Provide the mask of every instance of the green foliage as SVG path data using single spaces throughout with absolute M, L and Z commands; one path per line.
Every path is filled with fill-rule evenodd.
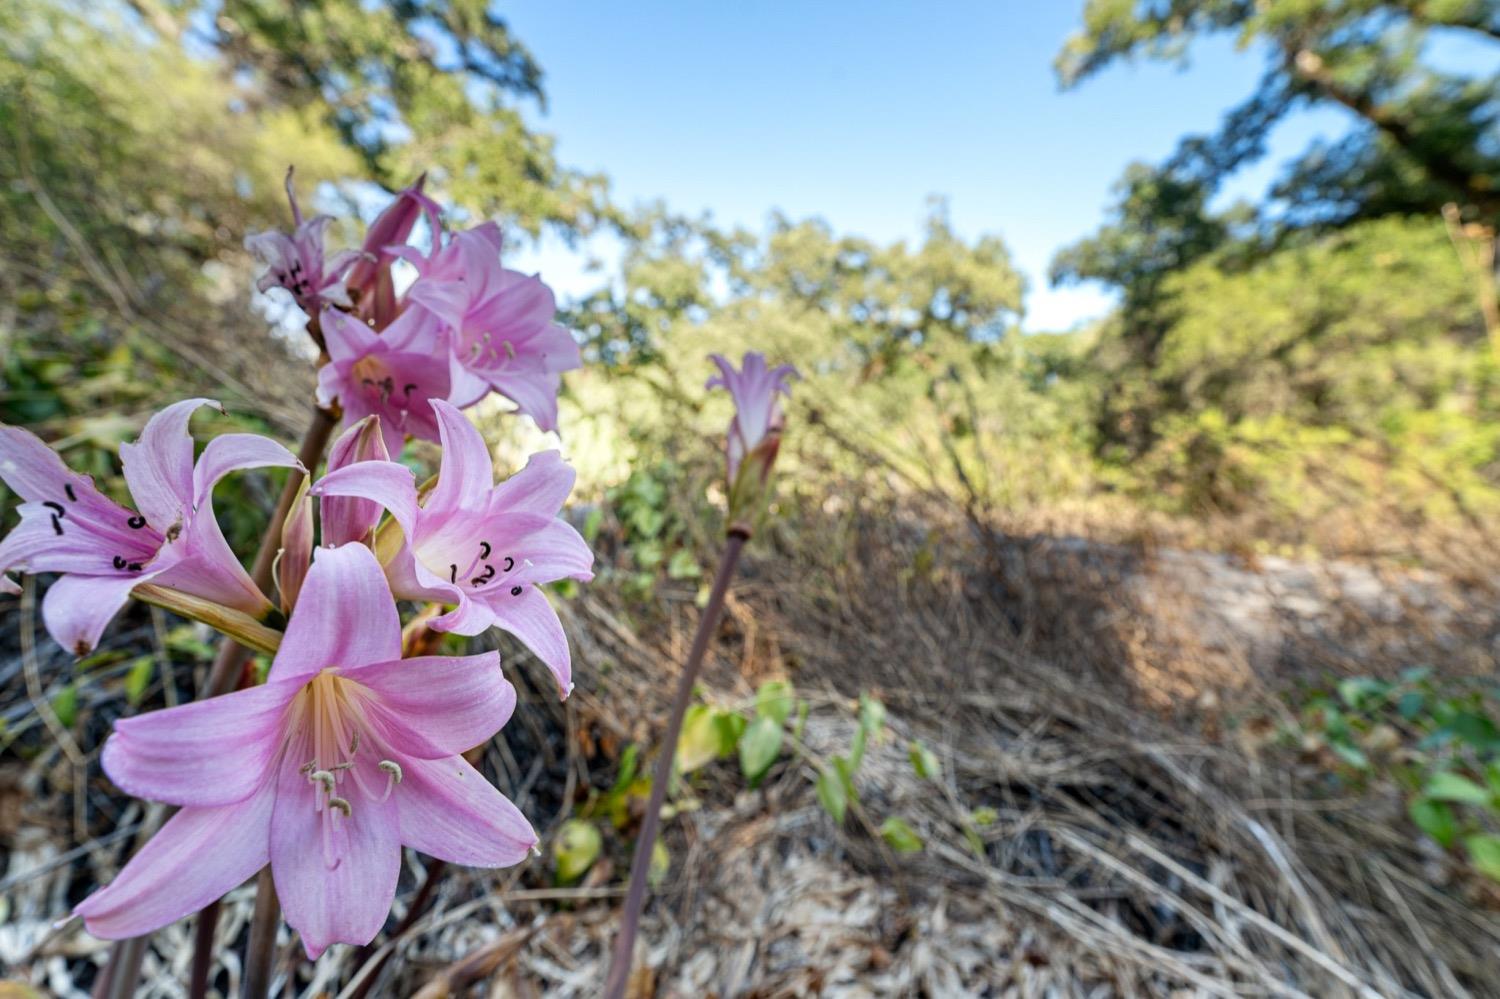
M 1425 44 L 1434 32 L 1460 33 L 1482 45 L 1500 43 L 1500 14 L 1491 0 L 1456 0 L 1440 3 L 1374 2 L 1330 3 L 1319 0 L 1266 0 L 1254 4 L 1231 0 L 1092 0 L 1085 7 L 1083 29 L 1068 40 L 1055 65 L 1063 85 L 1073 86 L 1116 62 L 1138 56 L 1184 63 L 1194 40 L 1215 33 L 1232 33 L 1240 46 L 1265 53 L 1265 71 L 1253 94 L 1227 114 L 1216 135 L 1185 137 L 1163 173 L 1212 191 L 1232 172 L 1266 154 L 1266 136 L 1288 113 L 1305 104 L 1333 106 L 1352 112 L 1359 124 L 1339 143 L 1314 145 L 1282 179 L 1273 195 L 1286 207 L 1283 224 L 1325 226 L 1391 213 L 1431 211 L 1450 199 L 1493 225 L 1500 217 L 1500 152 L 1491 139 L 1500 120 L 1500 76 L 1453 72 L 1424 59 Z
M 1464 853 L 1477 872 L 1500 881 L 1500 837 L 1500 728 L 1496 724 L 1496 699 L 1500 691 L 1489 684 L 1436 681 L 1428 668 L 1406 670 L 1396 682 L 1364 677 L 1344 679 L 1331 690 L 1312 690 L 1300 702 L 1298 730 L 1289 734 L 1306 750 L 1328 753 L 1326 759 L 1343 778 L 1358 786 L 1391 781 L 1407 796 L 1407 812 L 1415 826 L 1446 849 L 1463 843 Z
M 879 830 L 883 839 L 898 854 L 918 853 L 923 847 L 923 841 L 913 828 L 904 820 L 896 816 L 891 816 L 883 821 Z
M 682 502 L 684 474 L 680 466 L 668 459 L 652 464 L 635 466 L 625 481 L 606 490 L 606 499 L 619 523 L 623 544 L 630 557 L 627 580 L 629 591 L 642 599 L 651 597 L 661 576 L 674 581 L 694 580 L 703 575 L 692 545 L 690 516 L 693 506 Z
M 553 865 L 556 881 L 559 885 L 571 885 L 581 879 L 599 858 L 603 848 L 603 838 L 598 828 L 590 822 L 575 818 L 564 822 L 557 834 L 553 848 Z
M 1103 420 L 1135 426 L 1138 435 L 1105 454 L 1129 471 L 1144 498 L 1186 512 L 1257 510 L 1263 517 L 1285 521 L 1351 507 L 1351 497 L 1420 517 L 1478 516 L 1497 508 L 1500 461 L 1500 383 L 1468 285 L 1439 222 L 1391 218 L 1281 251 L 1245 270 L 1226 269 L 1218 261 L 1206 260 L 1173 274 L 1162 286 L 1176 305 L 1148 363 L 1118 340 L 1124 327 L 1105 332 L 1098 355 L 1115 373 Z

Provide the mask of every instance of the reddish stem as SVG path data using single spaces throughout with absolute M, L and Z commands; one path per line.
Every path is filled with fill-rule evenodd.
M 688 660 L 681 674 L 655 772 L 650 796 L 632 860 L 631 875 L 621 925 L 604 990 L 605 999 L 623 999 L 630 976 L 635 941 L 644 904 L 648 871 L 659 825 L 660 812 L 672 773 L 676 748 L 685 716 L 707 647 L 721 615 L 729 584 L 748 535 L 739 529 L 732 529 L 714 581 L 709 601 L 700 620 Z

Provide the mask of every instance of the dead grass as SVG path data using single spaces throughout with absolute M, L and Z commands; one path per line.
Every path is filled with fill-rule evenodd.
M 1471 667 L 1484 661 L 1497 627 L 1470 587 L 1432 576 L 1419 601 L 1405 576 L 1378 575 L 1401 599 L 1368 595 L 1369 580 L 1317 566 L 1308 590 L 1285 582 L 1306 567 L 1183 562 L 1169 553 L 975 532 L 943 510 L 869 500 L 789 516 L 755 545 L 708 667 L 708 697 L 746 700 L 761 679 L 786 675 L 813 705 L 802 756 L 785 759 L 754 793 L 726 763 L 694 780 L 697 807 L 668 825 L 673 872 L 647 912 L 638 995 L 1460 996 L 1490 994 L 1500 975 L 1500 923 L 1493 900 L 1455 860 L 1419 840 L 1389 795 L 1353 797 L 1237 719 L 1271 709 L 1294 678 L 1358 664 L 1368 671 L 1400 667 L 1427 648 Z M 555 888 L 542 861 L 509 872 L 447 872 L 427 910 L 375 954 L 393 958 L 380 967 L 351 948 L 334 948 L 313 967 L 284 936 L 283 995 L 347 995 L 365 968 L 376 995 L 593 995 L 604 972 L 631 829 L 623 830 L 581 887 Z M 0 957 L 11 973 L 61 995 L 84 995 L 104 948 L 75 929 L 55 933 L 50 924 L 125 858 L 141 808 L 118 797 L 98 773 L 97 750 L 121 704 L 119 677 L 103 673 L 80 684 L 76 766 L 26 707 L 17 663 L 4 678 L 10 741 L 0 768 L 0 831 L 6 851 Z M 665 591 L 652 606 L 627 603 L 605 580 L 563 607 L 577 653 L 578 691 L 565 709 L 550 699 L 538 666 L 507 647 L 508 672 L 523 680 L 523 705 L 503 736 L 484 749 L 482 765 L 533 819 L 545 841 L 590 790 L 607 787 L 623 746 L 652 740 L 695 618 L 691 591 Z M 841 831 L 818 808 L 810 784 L 817 762 L 849 746 L 854 696 L 875 690 L 891 711 L 890 735 L 868 755 L 858 780 L 862 802 Z M 191 924 L 177 924 L 153 938 L 142 995 L 179 996 L 190 955 Z M 233 995 L 250 902 L 244 887 L 225 906 L 218 986 Z M 895 857 L 874 830 L 886 815 L 902 815 L 926 841 L 922 853 Z M 921 738 L 943 761 L 939 781 L 917 780 L 905 755 L 909 738 Z M 39 642 L 35 666 L 47 696 L 68 673 L 64 656 Z M 1237 624 L 1223 604 L 1245 579 L 1261 580 L 1252 615 Z M 149 649 L 153 629 L 132 617 L 112 635 L 115 644 Z M 391 925 L 401 920 L 424 874 L 410 857 Z M 976 825 L 978 808 L 994 809 L 995 822 Z

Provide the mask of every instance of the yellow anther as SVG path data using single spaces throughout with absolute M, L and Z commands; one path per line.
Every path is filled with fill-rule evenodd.
M 382 760 L 378 765 L 381 770 L 387 772 L 395 782 L 399 784 L 403 778 L 403 771 L 399 764 L 391 760 Z
M 330 807 L 338 810 L 347 818 L 351 816 L 352 812 L 352 807 L 348 801 L 342 798 L 335 796 L 330 796 L 328 803 Z
M 309 775 L 310 781 L 322 784 L 326 791 L 331 795 L 335 786 L 335 778 L 333 774 L 326 770 L 316 770 Z

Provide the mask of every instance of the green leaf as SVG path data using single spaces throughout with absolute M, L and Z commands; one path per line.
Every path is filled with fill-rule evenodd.
M 1401 672 L 1400 677 L 1403 683 L 1412 684 L 1417 684 L 1422 682 L 1429 678 L 1432 672 L 1432 668 L 1427 666 L 1420 666 L 1405 669 Z
M 1487 805 L 1490 799 L 1489 793 L 1482 787 L 1466 777 L 1447 771 L 1440 771 L 1430 776 L 1424 792 L 1427 797 L 1440 801 L 1458 802 L 1477 805 Z
M 936 755 L 919 740 L 914 740 L 909 745 L 909 756 L 915 775 L 923 779 L 937 779 L 941 773 L 941 765 Z
M 671 861 L 669 850 L 659 837 L 653 845 L 647 872 L 647 882 L 654 889 L 659 887 L 665 880 L 670 871 Z
M 570 819 L 562 825 L 554 842 L 553 855 L 553 864 L 558 883 L 566 885 L 574 883 L 583 876 L 598 858 L 602 850 L 603 843 L 600 831 L 591 823 L 578 819 Z
M 74 684 L 70 683 L 61 688 L 51 701 L 51 706 L 60 724 L 65 728 L 71 728 L 76 720 L 77 708 L 77 689 Z
M 1339 696 L 1349 708 L 1359 709 L 1368 702 L 1384 696 L 1389 691 L 1389 684 L 1369 677 L 1356 677 L 1343 680 L 1338 685 Z
M 1447 725 L 1458 738 L 1481 750 L 1490 750 L 1500 747 L 1500 732 L 1491 719 L 1480 713 L 1467 711 L 1456 714 Z
M 1408 813 L 1416 825 L 1441 845 L 1445 847 L 1451 846 L 1457 835 L 1457 823 L 1451 808 L 1444 803 L 1425 798 L 1416 798 L 1408 805 Z
M 1425 694 L 1419 691 L 1410 691 L 1405 693 L 1398 699 L 1396 707 L 1398 713 L 1405 719 L 1409 721 L 1413 720 L 1419 716 L 1425 707 L 1426 699 Z
M 900 817 L 890 816 L 880 825 L 880 833 L 890 847 L 898 853 L 906 854 L 920 851 L 923 847 L 923 842 L 912 827 Z
M 980 827 L 986 827 L 993 824 L 998 821 L 999 816 L 997 810 L 992 807 L 984 806 L 974 810 L 971 814 L 971 819 L 974 824 Z
M 1358 769 L 1369 769 L 1369 760 L 1367 754 L 1361 749 L 1348 743 L 1340 741 L 1333 741 L 1328 744 L 1331 750 L 1348 764 Z
M 702 575 L 701 568 L 692 553 L 684 549 L 679 549 L 668 559 L 667 574 L 669 578 L 674 580 L 695 579 Z
M 1477 834 L 1464 838 L 1464 845 L 1475 868 L 1491 880 L 1500 881 L 1500 836 L 1489 834 Z
M 638 766 L 640 749 L 639 745 L 633 743 L 626 748 L 621 757 L 618 775 L 608 794 L 617 794 L 623 792 L 635 778 Z
M 592 545 L 596 539 L 604 518 L 604 510 L 600 507 L 596 506 L 588 513 L 581 533 L 588 544 Z
M 792 712 L 795 703 L 795 696 L 791 684 L 781 680 L 773 680 L 762 684 L 758 689 L 756 695 L 756 712 L 758 716 L 772 719 L 778 724 L 785 724 Z
M 886 716 L 886 709 L 882 702 L 868 694 L 862 694 L 860 698 L 860 728 L 872 736 L 878 735 L 884 724 Z
M 137 706 L 144 696 L 150 684 L 155 672 L 155 660 L 153 656 L 141 656 L 134 661 L 125 678 L 125 690 L 127 701 L 131 706 Z
M 679 774 L 688 774 L 720 757 L 723 738 L 717 710 L 708 705 L 696 704 L 688 708 L 676 750 L 676 763 Z
M 867 742 L 867 734 L 864 727 L 856 728 L 851 744 L 850 754 L 844 762 L 850 776 L 861 766 Z M 840 762 L 844 758 L 836 758 L 835 763 Z
M 843 824 L 848 802 L 845 787 L 845 780 L 841 775 L 830 770 L 825 770 L 819 777 L 816 783 L 816 792 L 819 802 L 835 823 Z
M 796 740 L 801 741 L 804 734 L 810 708 L 808 702 L 804 701 L 799 701 L 797 705 L 797 720 L 793 727 L 793 736 Z
M 782 724 L 770 716 L 761 716 L 749 725 L 739 743 L 739 758 L 743 775 L 754 784 L 769 770 L 779 755 L 783 738 Z

